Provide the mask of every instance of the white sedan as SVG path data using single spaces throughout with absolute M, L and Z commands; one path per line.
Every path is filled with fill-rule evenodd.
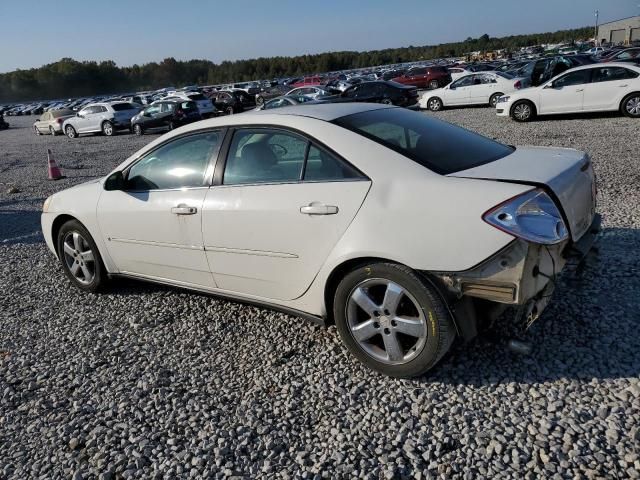
M 629 117 L 640 118 L 640 67 L 623 63 L 601 63 L 570 69 L 539 86 L 501 97 L 496 106 L 497 116 L 511 116 L 514 120 L 522 122 L 530 121 L 538 115 L 618 111 Z
M 593 170 L 588 155 L 575 150 L 508 146 L 417 112 L 376 104 L 349 103 L 306 105 L 207 120 L 187 125 L 164 135 L 131 156 L 107 176 L 52 195 L 43 205 L 42 226 L 48 248 L 58 257 L 69 281 L 83 291 L 98 292 L 109 278 L 132 277 L 267 306 L 321 322 L 335 322 L 345 345 L 366 365 L 385 374 L 404 377 L 424 374 L 445 354 L 457 335 L 469 339 L 505 305 L 519 305 L 517 321 L 524 325 L 536 319 L 550 299 L 555 280 L 567 262 L 588 252 L 598 227 Z
M 421 108 L 433 111 L 438 111 L 445 107 L 469 105 L 488 105 L 494 108 L 499 97 L 507 93 L 514 92 L 522 87 L 523 79 L 515 78 L 508 74 L 500 72 L 482 72 L 464 75 L 444 87 L 424 92 L 419 102 Z

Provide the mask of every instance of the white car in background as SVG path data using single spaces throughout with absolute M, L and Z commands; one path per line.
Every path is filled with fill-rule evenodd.
M 305 96 L 313 99 L 317 99 L 318 97 L 329 96 L 334 95 L 334 93 L 320 86 L 307 86 L 305 87 L 298 87 L 293 89 L 286 93 L 286 96 Z
M 209 119 L 173 130 L 135 153 L 105 177 L 54 194 L 45 201 L 41 221 L 45 239 L 72 284 L 85 292 L 97 292 L 110 277 L 124 276 L 186 288 L 270 307 L 321 322 L 335 322 L 345 345 L 366 365 L 391 376 L 417 376 L 432 368 L 447 351 L 457 335 L 471 339 L 485 318 L 493 319 L 507 305 L 520 306 L 516 320 L 524 326 L 537 318 L 550 300 L 555 280 L 567 262 L 583 258 L 595 239 L 600 220 L 595 211 L 595 179 L 588 154 L 570 149 L 508 146 L 418 112 L 378 104 L 346 103 L 305 105 Z
M 195 102 L 198 108 L 199 114 L 205 118 L 211 116 L 218 111 L 217 110 L 212 101 L 203 94 L 196 91 L 179 91 L 173 93 L 165 98 L 165 100 L 171 100 L 175 99 L 190 100 Z
M 591 112 L 618 111 L 629 117 L 640 118 L 640 67 L 623 63 L 598 63 L 568 70 L 539 86 L 501 97 L 496 106 L 497 116 L 509 116 L 520 122 L 530 121 L 539 115 Z
M 120 101 L 114 101 L 112 102 L 102 102 L 89 104 L 85 106 L 74 116 L 65 120 L 62 126 L 62 131 L 70 138 L 76 138 L 78 135 L 88 133 L 102 133 L 107 136 L 113 136 L 117 130 L 125 129 L 129 130 L 131 118 L 141 110 L 141 106 L 136 104 Z
M 523 79 L 515 78 L 508 74 L 501 72 L 481 72 L 464 75 L 444 87 L 425 91 L 422 95 L 419 102 L 421 108 L 433 111 L 438 111 L 445 107 L 469 105 L 487 105 L 494 107 L 500 97 L 507 93 L 514 92 L 521 88 L 523 84 Z

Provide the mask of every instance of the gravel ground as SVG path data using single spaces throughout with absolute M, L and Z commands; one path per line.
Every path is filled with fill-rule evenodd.
M 7 118 L 13 127 L 0 135 L 0 478 L 338 478 L 636 478 L 640 476 L 640 352 L 637 332 L 640 319 L 640 156 L 640 122 L 616 116 L 567 117 L 522 125 L 497 117 L 487 108 L 441 111 L 440 117 L 510 144 L 569 146 L 591 153 L 600 184 L 599 203 L 605 226 L 598 260 L 589 265 L 582 280 L 562 280 L 550 307 L 526 335 L 535 347 L 530 357 L 509 353 L 503 339 L 479 338 L 467 346 L 457 345 L 430 375 L 416 380 L 395 380 L 367 371 L 344 350 L 334 327 L 325 330 L 294 317 L 192 293 L 133 282 L 120 282 L 103 295 L 88 295 L 72 288 L 42 240 L 38 218 L 43 199 L 53 192 L 104 173 L 153 138 L 121 134 L 114 138 L 85 137 L 72 141 L 64 137 L 35 136 L 29 128 L 33 118 Z M 50 147 L 68 178 L 57 182 L 46 181 L 46 149 Z M 507 322 L 498 326 L 498 333 L 509 334 Z M 21 193 L 7 194 L 9 187 L 17 187 Z

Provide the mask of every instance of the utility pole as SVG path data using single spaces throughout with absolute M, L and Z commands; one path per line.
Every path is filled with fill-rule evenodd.
M 595 32 L 594 34 L 595 46 L 597 46 L 599 45 L 598 36 L 598 22 L 599 12 L 597 9 L 595 12 L 595 20 L 596 18 L 595 25 Z

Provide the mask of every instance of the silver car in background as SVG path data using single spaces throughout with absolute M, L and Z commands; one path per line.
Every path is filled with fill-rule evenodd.
M 104 102 L 94 103 L 84 106 L 75 116 L 68 119 L 63 123 L 63 131 L 70 138 L 76 138 L 79 134 L 90 133 L 102 133 L 107 136 L 111 136 L 118 130 L 125 129 L 129 130 L 131 118 L 141 110 L 141 106 L 133 103 L 118 101 Z
M 33 124 L 34 134 L 39 135 L 48 133 L 54 136 L 63 132 L 62 126 L 65 120 L 75 116 L 77 113 L 70 109 L 59 109 L 55 110 L 51 110 L 42 114 Z

